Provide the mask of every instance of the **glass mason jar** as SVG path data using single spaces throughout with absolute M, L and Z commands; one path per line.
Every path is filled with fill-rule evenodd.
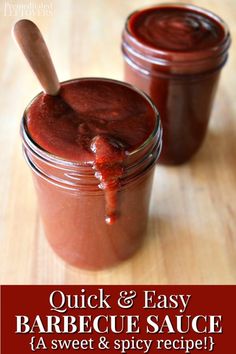
M 163 147 L 159 162 L 166 164 L 181 164 L 190 159 L 200 148 L 206 133 L 212 105 L 218 83 L 220 72 L 227 60 L 230 43 L 230 35 L 227 26 L 222 19 L 211 12 L 193 5 L 168 3 L 157 5 L 153 7 L 134 12 L 127 19 L 123 33 L 122 42 L 122 49 L 125 63 L 124 72 L 125 80 L 148 93 L 159 110 L 163 128 Z M 158 15 L 158 20 L 154 18 Z
M 25 110 L 21 125 L 21 134 L 23 142 L 23 150 L 26 160 L 31 168 L 38 198 L 40 212 L 46 236 L 54 251 L 67 262 L 75 266 L 87 269 L 100 269 L 112 266 L 117 263 L 130 257 L 140 246 L 145 234 L 154 168 L 161 149 L 162 139 L 162 131 L 158 111 L 149 98 L 142 92 L 133 88 L 137 92 L 148 102 L 154 112 L 156 119 L 155 128 L 145 142 L 134 151 L 126 156 L 124 173 L 120 180 L 118 192 L 118 205 L 119 217 L 113 225 L 106 225 L 105 220 L 105 202 L 104 191 L 100 189 L 98 180 L 95 176 L 91 163 L 78 163 L 65 160 L 46 151 L 35 142 L 30 135 L 26 122 L 27 111 L 32 103 Z M 129 84 L 119 83 L 132 88 Z

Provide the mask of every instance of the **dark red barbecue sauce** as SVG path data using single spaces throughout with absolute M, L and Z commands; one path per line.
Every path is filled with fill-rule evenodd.
M 123 175 L 126 156 L 144 143 L 153 131 L 156 120 L 154 112 L 150 104 L 140 94 L 126 86 L 122 86 L 108 81 L 82 80 L 78 82 L 63 83 L 58 96 L 51 96 L 44 94 L 39 95 L 28 109 L 27 116 L 27 128 L 33 140 L 42 148 L 48 152 L 61 158 L 86 165 L 91 164 L 95 175 L 99 182 L 99 187 L 104 190 L 106 203 L 105 217 L 107 224 L 113 224 L 116 220 L 118 214 L 117 205 L 117 194 L 120 179 Z
M 181 164 L 190 159 L 199 149 L 205 137 L 221 69 L 227 60 L 230 43 L 230 36 L 227 26 L 218 16 L 207 10 L 192 5 L 191 4 L 162 4 L 132 13 L 128 18 L 123 33 L 122 48 L 125 60 L 125 80 L 149 94 L 159 110 L 163 127 L 163 147 L 159 162 L 166 164 Z

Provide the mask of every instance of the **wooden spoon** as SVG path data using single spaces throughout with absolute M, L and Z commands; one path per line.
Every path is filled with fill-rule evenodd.
M 46 93 L 50 95 L 57 95 L 60 89 L 60 85 L 58 79 L 51 57 L 45 42 L 40 31 L 36 25 L 31 21 L 26 19 L 22 19 L 15 23 L 14 27 L 12 32 L 15 39 L 29 63 Z

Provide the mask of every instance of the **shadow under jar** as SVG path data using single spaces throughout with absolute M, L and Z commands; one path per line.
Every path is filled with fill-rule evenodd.
M 125 80 L 129 82 L 148 93 L 158 108 L 161 117 L 163 129 L 163 147 L 159 162 L 166 164 L 181 164 L 190 159 L 199 149 L 205 136 L 221 69 L 227 60 L 230 43 L 230 35 L 227 27 L 223 20 L 211 12 L 193 5 L 175 3 L 171 4 L 161 4 L 154 7 L 136 11 L 129 16 L 126 22 L 122 40 L 122 49 L 125 61 Z
M 158 112 L 149 98 L 142 92 L 125 83 L 106 79 L 84 78 L 62 83 L 59 96 L 51 96 L 41 93 L 28 106 L 23 117 L 21 127 L 24 155 L 32 171 L 38 198 L 40 212 L 47 238 L 55 252 L 67 262 L 75 266 L 87 269 L 100 269 L 112 266 L 129 257 L 138 249 L 144 238 L 147 222 L 149 204 L 154 168 L 161 149 L 162 131 Z

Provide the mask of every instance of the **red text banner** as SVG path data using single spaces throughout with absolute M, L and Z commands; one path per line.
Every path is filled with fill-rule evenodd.
M 235 312 L 236 286 L 133 286 L 1 286 L 1 354 L 31 353 L 53 353 L 57 352 L 68 353 L 76 352 L 113 353 L 185 353 L 210 352 L 222 354 L 231 353 L 234 346 L 235 327 L 234 322 Z

